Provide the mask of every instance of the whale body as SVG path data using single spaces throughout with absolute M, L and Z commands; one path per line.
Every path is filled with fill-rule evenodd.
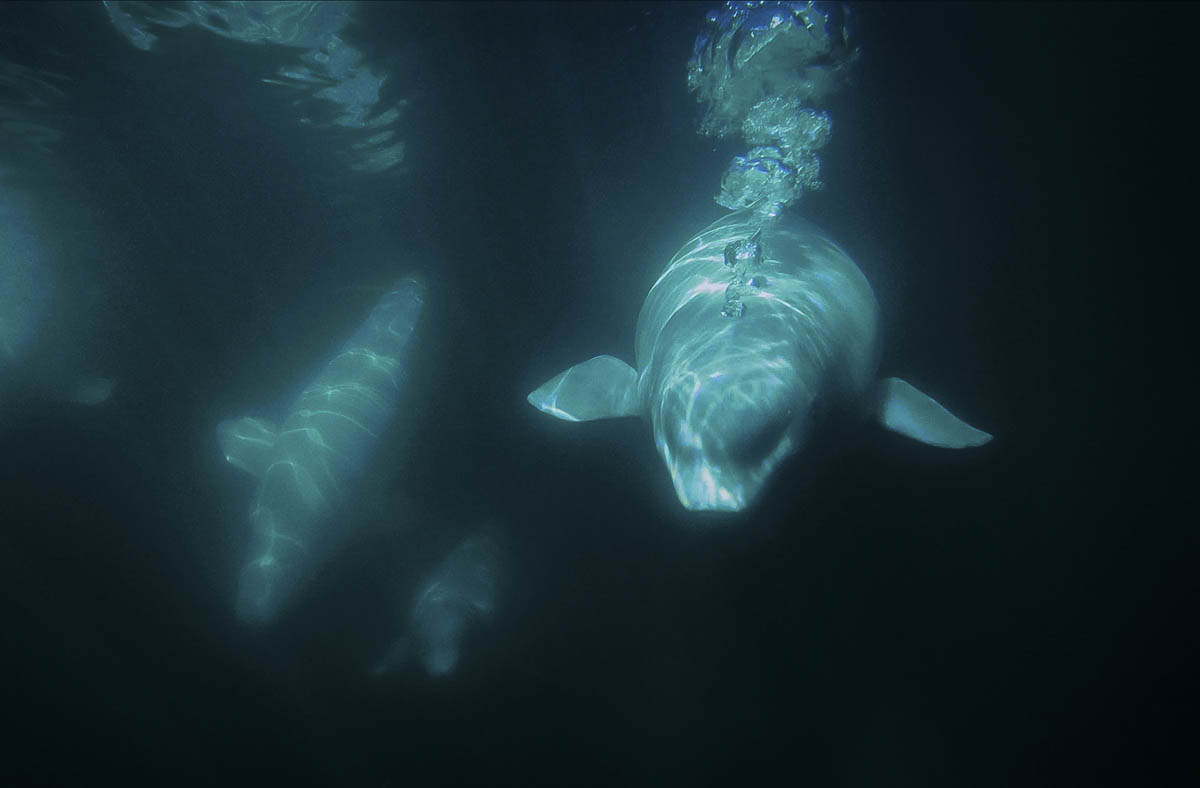
M 889 429 L 936 447 L 961 448 L 985 444 L 992 436 L 959 420 L 934 400 L 898 378 L 876 379 L 880 348 L 878 304 L 868 281 L 850 257 L 814 225 L 789 216 L 768 221 L 745 209 L 723 217 L 695 236 L 674 257 L 647 294 L 636 325 L 635 368 L 610 355 L 598 356 L 564 370 L 528 395 L 529 402 L 544 413 L 572 422 L 635 415 L 647 418 L 681 504 L 691 511 L 739 511 L 755 502 L 776 466 L 803 447 L 814 427 L 833 418 L 874 416 Z
M 396 670 L 413 657 L 418 658 L 429 676 L 438 677 L 449 675 L 458 665 L 464 637 L 472 624 L 490 616 L 495 609 L 499 583 L 500 547 L 490 528 L 486 527 L 459 544 L 421 584 L 411 605 L 403 634 L 396 639 L 386 655 L 371 671 L 377 676 Z
M 13 389 L 24 390 L 34 398 L 86 405 L 98 405 L 109 400 L 116 384 L 114 379 L 87 374 L 79 325 L 70 319 L 78 318 L 79 306 L 62 291 L 61 273 L 54 270 L 61 254 L 54 251 L 54 244 L 45 243 L 50 232 L 39 218 L 36 201 L 32 194 L 0 182 L 0 397 L 4 398 L 0 410 L 8 412 Z
M 333 521 L 346 499 L 348 489 L 364 467 L 379 436 L 393 416 L 405 380 L 412 336 L 424 304 L 424 285 L 414 277 L 398 281 L 371 311 L 364 322 L 303 390 L 280 425 L 251 417 L 221 421 L 216 430 L 226 460 L 260 480 L 251 511 L 252 538 L 248 558 L 239 578 L 236 607 L 240 619 L 259 622 L 273 618 L 309 572 L 341 534 Z

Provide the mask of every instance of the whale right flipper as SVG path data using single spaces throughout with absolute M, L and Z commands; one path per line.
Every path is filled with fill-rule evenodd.
M 881 380 L 879 384 L 877 419 L 886 428 L 926 444 L 943 448 L 964 448 L 980 446 L 990 441 L 992 437 L 989 433 L 976 429 L 953 415 L 943 406 L 902 379 L 892 377 Z
M 571 367 L 548 381 L 527 396 L 531 405 L 545 413 L 567 421 L 583 421 L 641 415 L 637 394 L 637 373 L 630 365 L 612 356 L 601 355 Z
M 218 439 L 222 452 L 229 463 L 249 473 L 256 478 L 262 479 L 273 452 L 278 429 L 274 424 L 266 420 L 248 417 L 237 419 L 231 419 L 220 422 L 217 428 Z

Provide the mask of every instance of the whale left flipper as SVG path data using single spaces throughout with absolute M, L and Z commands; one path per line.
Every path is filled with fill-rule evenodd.
M 641 415 L 637 394 L 637 373 L 630 365 L 612 356 L 600 355 L 569 368 L 551 379 L 528 395 L 527 401 L 543 412 L 561 419 L 574 422 Z
M 881 425 L 888 429 L 923 443 L 937 447 L 954 449 L 980 446 L 990 441 L 993 437 L 988 433 L 973 427 L 956 417 L 940 404 L 902 379 L 891 377 L 879 381 L 876 417 Z

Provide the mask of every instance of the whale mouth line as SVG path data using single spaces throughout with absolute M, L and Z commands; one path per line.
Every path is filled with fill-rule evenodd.
M 804 443 L 776 419 L 761 428 L 771 437 L 772 446 L 761 456 L 750 462 L 744 462 L 722 450 L 716 455 L 704 451 L 700 442 L 691 447 L 673 447 L 669 441 L 661 438 L 658 442 L 659 452 L 665 462 L 678 499 L 685 509 L 692 511 L 721 512 L 739 512 L 751 505 L 757 498 L 780 463 L 796 451 Z M 762 439 L 756 436 L 754 440 L 757 445 Z
M 696 501 L 690 501 L 680 496 L 679 500 L 686 510 L 696 512 L 706 512 L 732 514 L 740 512 L 744 509 L 744 504 L 739 502 L 727 505 L 721 500 L 700 502 Z
M 714 473 L 713 468 L 705 461 L 696 462 L 694 469 L 683 470 L 678 460 L 671 457 L 668 461 L 668 466 L 678 499 L 685 508 L 692 511 L 713 511 L 734 512 L 742 510 L 746 503 L 745 484 L 741 483 L 734 485 L 725 484 L 720 477 L 725 474 Z

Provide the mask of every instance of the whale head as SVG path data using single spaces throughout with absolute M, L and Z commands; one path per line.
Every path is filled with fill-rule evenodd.
M 696 354 L 705 358 L 676 361 L 659 383 L 656 395 L 650 398 L 649 415 L 657 448 L 671 477 L 679 501 L 686 509 L 702 511 L 741 511 L 755 500 L 777 465 L 801 447 L 811 396 L 801 370 L 777 343 L 764 341 L 738 342 L 734 335 L 745 325 L 730 322 L 728 335 L 713 337 Z
M 639 396 L 681 505 L 692 511 L 741 511 L 756 501 L 776 467 L 803 447 L 818 410 L 822 412 L 837 400 L 858 398 L 873 379 L 876 361 L 877 305 L 868 283 L 848 256 L 809 225 L 793 222 L 761 227 L 736 216 L 710 227 L 682 249 L 646 297 L 638 327 Z
M 850 256 L 813 225 L 791 217 L 768 223 L 743 210 L 717 220 L 682 247 L 650 289 L 637 320 L 634 367 L 612 356 L 597 356 L 563 371 L 530 393 L 528 401 L 544 413 L 569 422 L 640 415 L 650 420 L 655 441 L 682 506 L 693 511 L 737 512 L 752 506 L 781 462 L 803 448 L 818 424 L 875 417 L 884 427 L 932 446 L 959 448 L 983 445 L 991 436 L 964 423 L 931 398 L 897 378 L 878 380 L 879 346 L 878 304 L 867 280 Z

